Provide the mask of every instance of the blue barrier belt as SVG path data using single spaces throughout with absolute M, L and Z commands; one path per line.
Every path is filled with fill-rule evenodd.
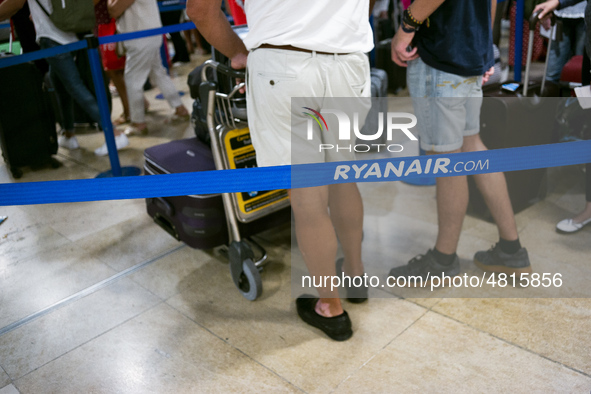
M 141 38 L 175 32 L 194 29 L 196 28 L 193 22 L 188 22 L 180 24 L 174 25 L 158 28 L 134 32 L 124 33 L 117 34 L 109 36 L 99 37 L 99 44 L 105 44 L 129 40 Z
M 27 183 L 0 184 L 0 206 L 127 199 L 206 194 L 309 187 L 338 183 L 394 181 L 420 177 L 470 175 L 571 165 L 591 162 L 591 140 L 565 143 L 493 150 L 488 151 L 373 160 L 369 160 L 241 169 L 132 177 L 37 182 Z M 437 159 L 446 164 L 439 166 L 438 172 L 434 173 Z M 465 172 L 467 162 L 472 169 Z M 344 171 L 348 166 L 350 170 Z
M 0 69 L 6 67 L 37 60 L 47 58 L 61 54 L 83 49 L 87 47 L 87 43 L 84 39 L 73 43 L 58 46 L 50 48 L 27 53 L 15 56 L 0 58 Z
M 86 40 L 81 40 L 76 42 L 47 49 L 27 53 L 20 55 L 0 58 L 0 69 L 6 67 L 46 58 L 65 53 L 87 48 L 87 44 Z M 196 28 L 193 22 L 187 22 L 180 24 L 153 29 L 128 33 L 119 34 L 108 36 L 98 38 L 100 45 L 105 44 L 141 38 L 186 30 L 191 30 Z

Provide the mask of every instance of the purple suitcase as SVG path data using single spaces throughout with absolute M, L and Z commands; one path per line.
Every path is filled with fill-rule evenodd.
M 178 240 L 183 242 L 191 247 L 199 249 L 206 249 L 228 243 L 228 234 L 223 204 L 221 195 L 198 195 L 150 198 L 146 199 L 148 213 L 158 225 Z M 195 138 L 174 141 L 146 149 L 144 154 L 145 160 L 144 171 L 146 175 L 215 170 L 215 166 L 210 148 Z
M 208 249 L 229 243 L 229 236 L 223 202 L 220 194 L 214 195 L 198 195 L 150 198 L 146 200 L 148 213 L 158 225 L 178 240 L 193 248 L 200 249 Z M 173 141 L 146 149 L 144 155 L 145 160 L 144 171 L 146 175 L 204 171 L 216 170 L 211 148 L 196 138 Z M 291 209 L 287 207 L 267 215 L 248 223 L 239 223 L 240 234 L 244 237 L 248 237 L 291 220 Z

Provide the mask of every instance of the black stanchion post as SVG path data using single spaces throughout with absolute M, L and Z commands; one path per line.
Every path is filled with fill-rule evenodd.
M 109 154 L 111 166 L 111 170 L 99 174 L 96 178 L 107 177 L 132 176 L 141 174 L 141 170 L 136 167 L 121 167 L 118 156 L 110 114 L 109 105 L 105 89 L 101 62 L 98 49 L 99 47 L 99 42 L 97 37 L 93 35 L 87 35 L 85 38 L 88 45 L 87 50 L 95 91 L 97 101 L 100 113 L 101 122 Z

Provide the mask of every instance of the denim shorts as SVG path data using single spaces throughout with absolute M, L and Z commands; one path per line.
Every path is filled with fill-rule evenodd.
M 420 145 L 423 150 L 435 152 L 448 152 L 460 149 L 463 144 L 463 138 L 469 136 L 478 134 L 480 126 L 480 110 L 482 103 L 482 76 L 466 77 L 444 72 L 430 67 L 419 58 L 408 63 L 407 76 L 407 83 L 418 123 Z

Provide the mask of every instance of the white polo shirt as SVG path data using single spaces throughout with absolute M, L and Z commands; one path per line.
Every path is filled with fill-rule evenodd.
M 373 35 L 369 22 L 369 0 L 245 0 L 245 11 L 249 27 L 249 32 L 244 41 L 246 47 L 250 50 L 258 47 L 263 44 L 268 44 L 280 46 L 287 45 L 315 51 L 337 53 L 369 52 L 373 47 Z

